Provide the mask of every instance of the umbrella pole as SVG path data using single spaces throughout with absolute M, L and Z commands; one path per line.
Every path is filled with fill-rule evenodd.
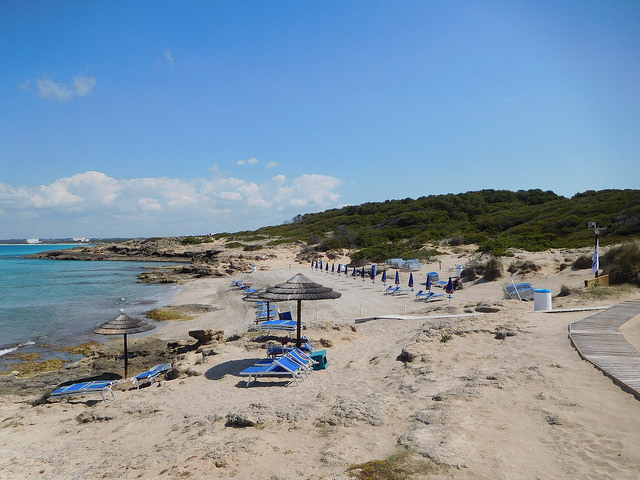
M 296 344 L 297 348 L 301 348 L 301 301 L 299 298 L 297 301 L 297 339 Z
M 125 364 L 124 373 L 124 378 L 125 380 L 128 376 L 128 357 L 127 338 L 127 334 L 124 334 L 124 366 Z

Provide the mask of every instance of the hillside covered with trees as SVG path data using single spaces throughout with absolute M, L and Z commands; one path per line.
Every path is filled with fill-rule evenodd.
M 272 242 L 304 241 L 321 251 L 344 248 L 354 251 L 352 258 L 377 262 L 393 257 L 424 258 L 442 241 L 450 245 L 477 244 L 481 251 L 501 255 L 510 247 L 534 251 L 565 247 L 575 248 L 593 245 L 595 233 L 587 228 L 587 222 L 595 222 L 600 227 L 607 227 L 600 233 L 600 243 L 606 245 L 640 237 L 640 190 L 604 190 L 579 193 L 570 198 L 559 196 L 552 192 L 537 189 L 525 191 L 487 190 L 475 191 L 458 194 L 434 195 L 343 207 L 318 213 L 299 215 L 286 224 L 264 227 L 252 232 L 241 232 L 223 235 L 240 242 L 270 238 Z

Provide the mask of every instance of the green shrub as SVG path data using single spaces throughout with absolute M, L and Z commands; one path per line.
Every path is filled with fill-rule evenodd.
M 484 278 L 488 281 L 493 281 L 501 277 L 503 273 L 503 267 L 501 262 L 497 257 L 492 257 L 484 264 Z
M 597 284 L 588 287 L 584 292 L 584 295 L 589 298 L 606 298 L 611 297 L 616 298 L 622 296 L 629 295 L 637 291 L 637 286 L 630 284 L 622 284 L 610 286 L 598 285 Z
M 360 464 L 348 466 L 347 475 L 358 480 L 408 480 L 412 478 L 428 478 L 440 469 L 437 465 L 413 451 L 404 448 L 400 448 L 385 460 L 374 460 Z
M 604 273 L 609 274 L 610 284 L 619 284 L 628 283 L 640 286 L 640 241 L 637 240 L 608 250 L 604 256 L 603 262 L 606 266 Z
M 191 236 L 187 236 L 182 239 L 181 242 L 184 245 L 198 245 L 203 243 L 203 239 L 200 237 Z
M 560 289 L 560 291 L 557 296 L 560 297 L 568 296 L 571 295 L 572 291 L 573 290 L 569 287 L 563 284 Z
M 147 314 L 148 317 L 159 322 L 163 321 L 176 320 L 192 320 L 193 316 L 180 312 L 170 308 L 160 308 L 149 311 Z

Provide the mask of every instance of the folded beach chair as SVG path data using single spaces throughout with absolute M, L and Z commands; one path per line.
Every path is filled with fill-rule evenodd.
M 282 357 L 274 360 L 272 362 L 264 364 L 258 364 L 248 368 L 239 373 L 239 375 L 249 377 L 246 381 L 245 387 L 247 387 L 256 380 L 261 377 L 291 377 L 297 386 L 299 383 L 304 381 L 303 366 L 286 357 Z
M 165 363 L 156 365 L 150 369 L 132 378 L 131 377 L 131 381 L 136 388 L 139 389 L 141 384 L 148 382 L 151 384 L 154 382 L 157 377 L 169 371 L 172 367 L 172 363 Z
M 269 336 L 271 331 L 279 331 L 292 332 L 296 331 L 297 327 L 297 322 L 289 320 L 270 320 L 272 321 L 267 321 L 257 324 L 256 328 L 261 331 L 266 331 Z
M 267 311 L 267 304 L 259 302 L 256 305 L 256 317 L 266 317 L 268 312 L 272 318 L 276 318 L 278 315 L 278 310 L 276 305 L 269 305 L 269 309 Z
M 115 398 L 112 388 L 119 381 L 91 381 L 89 382 L 83 382 L 61 387 L 57 389 L 48 396 L 51 398 L 59 398 L 93 394 L 101 394 L 102 399 L 106 401 L 105 393 L 110 393 L 113 400 Z
M 400 288 L 401 287 L 393 286 L 389 286 L 384 290 L 384 294 L 387 295 L 392 295 L 396 293 Z
M 302 335 L 301 339 L 302 341 L 300 349 L 305 352 L 312 352 L 316 351 L 316 348 L 308 338 L 306 335 Z
M 519 284 L 506 285 L 504 288 L 505 295 L 504 299 L 518 299 L 522 300 L 527 301 L 533 300 L 534 294 L 534 289 L 530 283 L 517 283 Z
M 300 364 L 304 367 L 306 372 L 311 373 L 313 370 L 313 366 L 317 364 L 318 362 L 314 360 L 302 350 L 295 347 L 290 350 L 290 352 L 286 355 L 295 361 L 295 362 Z

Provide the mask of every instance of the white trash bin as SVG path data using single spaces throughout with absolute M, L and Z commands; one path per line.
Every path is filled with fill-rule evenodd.
M 552 304 L 551 289 L 534 289 L 534 311 L 552 310 Z

